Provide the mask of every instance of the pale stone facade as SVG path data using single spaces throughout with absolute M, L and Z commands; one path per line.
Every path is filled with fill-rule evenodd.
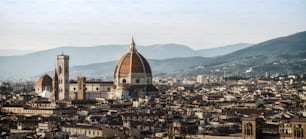
M 103 136 L 103 132 L 102 128 L 98 128 L 87 126 L 75 126 L 71 127 L 67 126 L 63 126 L 65 127 L 62 127 L 62 131 L 64 132 L 68 132 L 70 136 L 71 135 L 84 135 L 91 138 L 97 137 L 101 137 Z
M 54 109 L 33 109 L 35 108 L 26 109 L 22 107 L 2 107 L 1 110 L 1 112 L 8 113 L 13 113 L 23 115 L 29 116 L 36 115 L 50 116 L 50 115 L 54 114 Z
M 303 119 L 299 120 L 293 120 L 291 121 L 292 131 L 292 139 L 305 139 L 306 137 L 306 119 Z
M 100 81 L 92 82 L 88 81 L 87 83 L 85 80 L 84 85 L 85 85 L 84 92 L 84 100 L 94 100 L 97 98 L 108 98 L 108 94 L 109 95 L 112 88 L 114 88 L 114 86 L 113 82 L 106 82 Z M 71 81 L 69 87 L 69 99 L 71 100 L 75 100 L 79 97 L 78 96 L 79 87 L 77 82 L 75 82 Z
M 56 69 L 58 77 L 58 99 L 61 100 L 69 99 L 69 57 L 68 55 L 64 55 L 62 54 L 57 56 L 57 69 Z

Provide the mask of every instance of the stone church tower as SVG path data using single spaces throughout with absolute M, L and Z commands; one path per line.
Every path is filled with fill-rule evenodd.
M 242 139 L 259 139 L 261 138 L 262 128 L 261 128 L 263 123 L 263 119 L 257 118 L 243 118 L 242 121 Z
M 53 78 L 52 83 L 52 89 L 53 87 L 52 92 L 52 97 L 51 98 L 52 102 L 56 102 L 54 101 L 58 100 L 58 79 L 57 70 L 55 69 Z
M 292 131 L 292 139 L 305 139 L 306 137 L 306 119 L 295 119 L 297 120 L 293 120 L 291 121 Z
M 78 77 L 77 80 L 78 91 L 77 95 L 77 99 L 80 100 L 85 100 L 86 85 L 86 78 L 84 77 Z
M 69 99 L 69 56 L 67 55 L 62 54 L 57 56 L 57 68 L 56 70 L 58 78 L 58 100 L 65 100 Z

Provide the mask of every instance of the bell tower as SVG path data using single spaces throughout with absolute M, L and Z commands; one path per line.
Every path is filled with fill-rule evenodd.
M 53 91 L 52 96 L 51 98 L 52 102 L 56 102 L 54 101 L 58 100 L 58 77 L 56 68 L 55 67 L 54 74 L 52 82 L 52 88 L 53 86 L 52 93 Z
M 305 139 L 306 135 L 306 119 L 295 119 L 291 121 L 292 131 L 292 139 Z
M 242 139 L 259 139 L 261 138 L 261 134 L 262 130 L 261 127 L 263 123 L 263 119 L 257 118 L 243 118 L 242 121 Z
M 78 77 L 77 80 L 78 87 L 77 100 L 85 100 L 86 85 L 86 78 L 84 77 Z
M 69 56 L 67 55 L 62 54 L 57 56 L 57 67 L 56 69 L 58 77 L 58 100 L 65 100 L 69 99 Z

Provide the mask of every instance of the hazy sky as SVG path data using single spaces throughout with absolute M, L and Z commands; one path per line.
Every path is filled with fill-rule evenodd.
M 129 44 L 132 34 L 137 44 L 145 45 L 167 43 L 175 43 L 184 44 L 196 49 L 208 48 L 237 43 L 241 42 L 256 43 L 277 37 L 289 35 L 298 32 L 306 30 L 306 0 L 0 0 L 0 49 L 33 49 L 38 50 L 64 46 L 85 46 L 109 44 Z

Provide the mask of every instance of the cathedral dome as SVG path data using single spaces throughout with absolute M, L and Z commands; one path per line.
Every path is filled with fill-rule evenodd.
M 145 58 L 139 53 L 136 50 L 134 41 L 132 38 L 132 43 L 131 43 L 129 52 L 124 55 L 119 61 L 116 66 L 114 74 L 116 75 L 125 74 L 142 73 L 151 74 L 151 69 L 149 64 Z
M 137 51 L 135 47 L 135 43 L 133 37 L 131 42 L 129 51 L 119 60 L 115 68 L 114 75 L 114 81 L 116 88 L 115 87 L 116 96 L 119 96 L 123 98 L 129 98 L 140 97 L 144 98 L 146 96 L 151 96 L 151 95 L 156 93 L 157 89 L 152 85 L 152 73 L 151 68 L 147 60 L 139 53 Z
M 39 86 L 43 86 L 41 87 L 46 86 L 52 86 L 52 79 L 49 75 L 45 74 L 41 76 L 40 77 L 38 80 L 36 85 Z
M 40 77 L 36 83 L 35 92 L 39 94 L 40 93 L 45 89 L 46 90 L 50 90 L 51 92 L 52 86 L 52 79 L 49 75 L 45 74 L 41 76 Z

